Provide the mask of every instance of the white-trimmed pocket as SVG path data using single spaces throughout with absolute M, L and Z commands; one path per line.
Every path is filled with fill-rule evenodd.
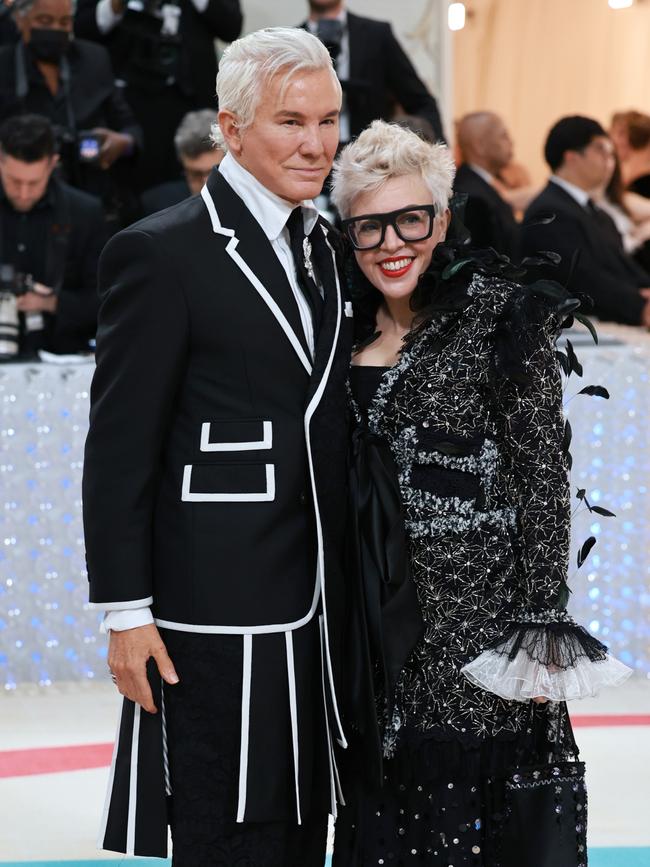
M 263 450 L 272 449 L 273 433 L 273 426 L 271 421 L 263 420 L 252 420 L 230 421 L 223 421 L 203 422 L 201 429 L 200 452 L 225 452 Z
M 185 502 L 205 503 L 210 502 L 272 502 L 275 498 L 275 468 L 273 464 L 197 464 L 184 466 L 181 500 Z M 194 491 L 192 477 L 194 472 Z
M 353 307 L 352 302 L 348 301 L 345 302 L 344 312 L 346 317 L 353 317 Z

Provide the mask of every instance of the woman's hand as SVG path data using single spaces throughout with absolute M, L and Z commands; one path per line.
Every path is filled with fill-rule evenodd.
M 541 697 L 536 697 L 532 699 L 533 702 L 537 704 L 543 704 L 548 703 L 549 699 L 539 696 Z

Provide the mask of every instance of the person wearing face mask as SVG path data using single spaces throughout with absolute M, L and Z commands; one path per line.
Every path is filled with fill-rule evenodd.
M 432 867 L 542 864 L 522 855 L 504 823 L 508 771 L 522 756 L 544 780 L 561 756 L 574 787 L 567 795 L 581 812 L 585 801 L 565 700 L 591 694 L 598 685 L 622 681 L 630 672 L 566 613 L 570 515 L 562 381 L 554 342 L 566 318 L 580 304 L 558 285 L 537 284 L 527 289 L 514 282 L 510 264 L 488 250 L 469 258 L 465 248 L 445 242 L 454 169 L 450 151 L 397 126 L 376 121 L 340 154 L 333 171 L 332 193 L 350 249 L 347 272 L 357 331 L 349 378 L 356 422 L 351 479 L 351 521 L 356 520 L 356 568 L 368 638 L 364 646 L 356 628 L 346 661 L 350 678 L 347 723 L 352 735 L 342 786 L 346 801 L 337 820 L 333 867 L 374 867 L 379 864 L 425 862 Z M 572 821 L 563 845 L 544 864 L 578 865 L 585 823 Z M 552 798 L 524 828 L 528 838 L 538 822 L 551 831 L 541 843 L 555 847 L 559 825 Z M 356 676 L 364 656 L 375 661 L 378 678 L 370 683 Z
M 49 118 L 58 133 L 62 167 L 66 180 L 76 187 L 102 198 L 114 221 L 123 221 L 128 218 L 128 179 L 132 159 L 138 149 L 141 135 L 131 110 L 116 86 L 108 54 L 104 48 L 73 37 L 73 12 L 71 0 L 17 0 L 13 8 L 20 39 L 17 43 L 0 48 L 0 120 L 16 114 L 35 113 Z

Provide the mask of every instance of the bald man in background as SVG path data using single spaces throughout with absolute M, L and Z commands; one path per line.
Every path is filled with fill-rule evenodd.
M 455 193 L 465 193 L 468 197 L 464 221 L 472 237 L 472 245 L 479 248 L 492 247 L 499 252 L 516 259 L 519 252 L 519 228 L 511 205 L 502 197 L 497 176 L 511 160 L 513 155 L 513 142 L 502 119 L 492 112 L 476 112 L 462 117 L 457 128 L 457 140 L 462 162 L 457 172 L 454 187 Z

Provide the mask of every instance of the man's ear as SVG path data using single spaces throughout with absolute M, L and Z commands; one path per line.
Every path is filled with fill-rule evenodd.
M 242 148 L 242 136 L 239 124 L 239 119 L 233 112 L 226 110 L 221 110 L 218 114 L 218 122 L 229 151 L 236 155 L 240 155 Z

